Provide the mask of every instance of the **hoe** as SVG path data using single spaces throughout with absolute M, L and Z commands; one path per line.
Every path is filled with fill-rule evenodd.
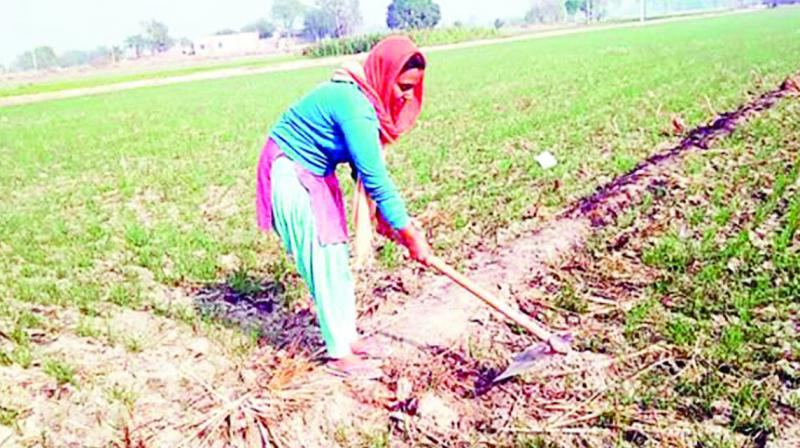
M 555 354 L 565 354 L 571 351 L 570 344 L 573 337 L 569 334 L 556 335 L 520 311 L 513 308 L 445 263 L 439 258 L 433 257 L 429 264 L 436 270 L 446 276 L 502 315 L 530 332 L 542 341 L 529 347 L 514 357 L 510 365 L 498 376 L 494 379 L 495 383 L 523 373 L 532 369 L 539 360 Z

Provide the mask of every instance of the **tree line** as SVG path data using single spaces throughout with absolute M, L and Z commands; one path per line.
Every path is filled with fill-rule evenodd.
M 800 2 L 800 0 L 531 0 L 530 6 L 524 18 L 524 22 L 532 24 L 543 23 L 556 23 L 581 19 L 587 22 L 598 21 L 613 17 L 613 11 L 625 6 L 637 9 L 641 19 L 645 19 L 649 11 L 653 10 L 662 15 L 684 11 L 747 7 L 762 4 L 769 6 L 777 2 Z
M 218 30 L 215 34 L 222 35 L 240 32 L 258 32 L 260 38 L 265 39 L 277 35 L 281 37 L 305 37 L 312 40 L 343 37 L 352 34 L 362 22 L 359 0 L 315 0 L 313 6 L 307 6 L 299 0 L 273 0 L 268 18 L 259 18 L 237 30 L 230 28 Z M 18 55 L 11 68 L 18 71 L 41 70 L 86 65 L 100 65 L 117 62 L 126 57 L 139 58 L 143 56 L 161 54 L 176 45 L 188 47 L 192 45 L 191 40 L 184 38 L 177 39 L 172 37 L 166 24 L 157 20 L 149 20 L 141 24 L 142 32 L 126 37 L 122 43 L 110 46 L 100 46 L 91 50 L 68 50 L 59 54 L 50 46 L 41 46 Z M 441 20 L 440 7 L 431 0 L 394 0 L 387 8 L 387 26 L 392 29 L 432 28 Z M 0 65 L 0 72 L 5 70 Z

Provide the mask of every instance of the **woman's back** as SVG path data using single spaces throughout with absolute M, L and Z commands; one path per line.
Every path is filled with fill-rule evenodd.
M 351 158 L 342 126 L 360 128 L 364 134 L 373 136 L 376 145 L 379 137 L 378 122 L 375 110 L 366 97 L 354 83 L 329 81 L 321 84 L 289 108 L 282 116 L 271 132 L 271 136 L 289 158 L 301 164 L 312 173 L 323 176 L 332 173 L 338 163 L 350 162 Z

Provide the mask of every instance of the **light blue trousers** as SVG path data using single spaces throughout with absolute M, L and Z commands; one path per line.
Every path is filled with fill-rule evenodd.
M 321 331 L 329 357 L 340 358 L 351 354 L 351 344 L 357 340 L 354 282 L 349 265 L 349 249 L 347 243 L 341 243 L 324 245 L 320 244 L 315 225 L 315 218 L 311 205 L 309 193 L 298 179 L 294 163 L 286 157 L 279 157 L 273 162 L 271 173 L 273 220 L 274 227 L 288 253 L 293 255 L 299 272 L 309 289 L 314 300 Z

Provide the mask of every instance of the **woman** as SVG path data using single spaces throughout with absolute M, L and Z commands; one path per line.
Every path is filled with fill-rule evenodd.
M 335 173 L 337 164 L 349 163 L 359 184 L 357 194 L 368 195 L 374 201 L 384 234 L 393 234 L 409 251 L 410 257 L 426 265 L 432 252 L 421 232 L 411 223 L 404 204 L 386 169 L 381 152 L 383 146 L 391 143 L 412 127 L 421 109 L 425 64 L 425 57 L 407 37 L 393 36 L 380 41 L 370 52 L 363 66 L 356 64 L 347 65 L 336 71 L 331 81 L 321 84 L 289 108 L 274 127 L 262 152 L 258 168 L 257 211 L 260 228 L 268 231 L 274 228 L 288 253 L 294 255 L 298 270 L 312 294 L 323 338 L 331 361 L 327 364 L 338 373 L 345 375 L 374 376 L 381 374 L 377 364 L 368 358 L 380 350 L 375 343 L 359 338 L 356 329 L 356 313 L 353 276 L 350 270 L 347 229 L 342 196 Z M 364 220 L 357 218 L 357 241 L 363 241 Z M 366 198 L 362 196 L 356 211 L 363 219 Z

